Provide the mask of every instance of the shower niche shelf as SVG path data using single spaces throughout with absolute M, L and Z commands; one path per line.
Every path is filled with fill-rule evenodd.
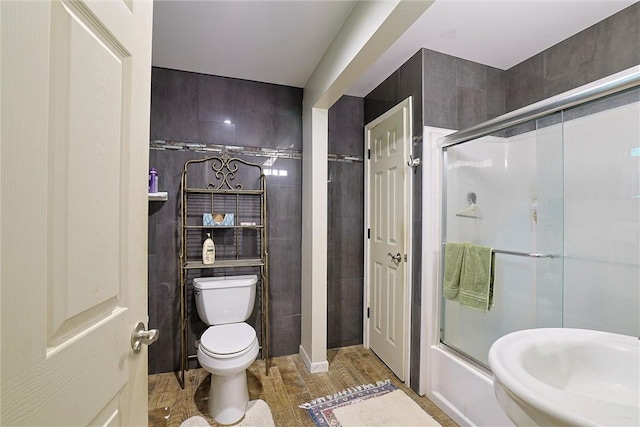
M 257 274 L 259 278 L 256 295 L 255 322 L 259 324 L 259 337 L 262 359 L 266 361 L 267 373 L 269 368 L 269 268 L 267 245 L 266 179 L 261 166 L 224 153 L 220 155 L 187 161 L 183 168 L 181 186 L 179 271 L 180 301 L 180 384 L 184 389 L 185 373 L 189 368 L 188 360 L 198 356 L 188 353 L 194 347 L 188 345 L 188 328 L 191 321 L 197 315 L 189 299 L 192 293 L 192 282 L 194 277 Z M 208 233 L 215 243 L 215 260 L 213 264 L 202 264 L 202 245 Z M 233 221 L 209 225 L 203 215 L 214 217 L 218 214 L 233 214 Z

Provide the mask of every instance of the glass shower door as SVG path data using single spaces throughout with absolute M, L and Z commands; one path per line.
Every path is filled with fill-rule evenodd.
M 528 122 L 485 137 L 446 148 L 445 156 L 445 225 L 443 239 L 448 242 L 465 242 L 492 247 L 495 251 L 495 263 L 493 293 L 494 304 L 487 313 L 459 305 L 459 301 L 442 298 L 441 342 L 488 368 L 488 350 L 495 340 L 513 331 L 537 327 L 562 326 L 562 257 L 535 257 L 528 254 L 561 255 L 563 242 L 563 173 L 562 118 L 561 113 L 541 120 Z

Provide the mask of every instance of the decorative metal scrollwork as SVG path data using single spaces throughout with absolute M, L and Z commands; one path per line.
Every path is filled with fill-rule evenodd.
M 218 156 L 214 156 L 198 159 L 189 160 L 185 164 L 183 172 L 183 188 L 188 188 L 186 177 L 190 166 L 198 164 L 202 164 L 207 166 L 200 171 L 204 173 L 204 182 L 200 181 L 198 187 L 216 191 L 244 191 L 246 186 L 251 187 L 247 190 L 255 190 L 262 185 L 260 181 L 265 178 L 263 173 L 262 166 L 256 163 L 252 163 L 240 158 L 231 156 L 230 154 L 225 152 Z M 236 179 L 243 182 L 242 184 L 234 182 Z
M 235 179 L 239 166 L 238 163 L 243 162 L 241 159 L 233 158 L 227 153 L 223 153 L 219 158 L 212 158 L 211 167 L 215 174 L 216 179 L 218 179 L 218 183 L 208 183 L 206 188 L 220 190 L 218 189 L 243 190 L 243 184 L 237 184 L 233 185 L 231 181 Z

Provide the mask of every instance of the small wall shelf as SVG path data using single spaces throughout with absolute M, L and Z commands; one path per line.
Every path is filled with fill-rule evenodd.
M 168 192 L 156 192 L 154 193 L 148 193 L 148 197 L 149 201 L 167 201 L 168 199 Z

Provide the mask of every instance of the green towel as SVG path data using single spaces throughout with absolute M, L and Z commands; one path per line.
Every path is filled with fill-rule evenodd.
M 460 288 L 458 300 L 461 305 L 469 308 L 481 311 L 487 311 L 493 306 L 493 285 L 494 255 L 492 249 L 488 247 L 465 243 L 464 256 L 460 280 Z
M 464 254 L 464 243 L 451 243 L 447 242 L 445 245 L 445 260 L 444 283 L 443 295 L 448 299 L 453 300 L 457 299 L 460 287 L 460 280 Z

